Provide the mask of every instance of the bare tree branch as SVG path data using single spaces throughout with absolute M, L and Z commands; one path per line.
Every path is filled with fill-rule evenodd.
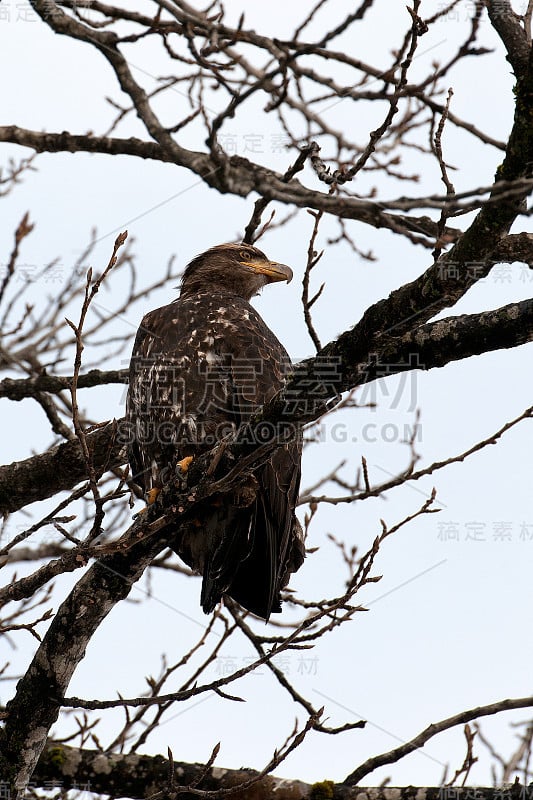
M 457 725 L 464 724 L 483 716 L 487 716 L 514 709 L 533 707 L 533 696 L 502 700 L 498 702 L 464 711 L 453 716 L 430 725 L 413 739 L 386 753 L 370 758 L 362 764 L 346 778 L 345 783 L 355 786 L 365 777 L 379 767 L 393 763 L 408 754 L 420 748 L 434 736 Z
M 0 381 L 0 396 L 14 401 L 19 401 L 29 397 L 34 397 L 37 393 L 44 392 L 57 394 L 65 390 L 69 391 L 72 384 L 72 377 L 64 377 L 45 373 L 37 376 L 25 379 L 19 379 L 5 378 Z M 77 388 L 89 388 L 114 383 L 128 383 L 128 369 L 106 371 L 98 369 L 94 369 L 86 373 L 79 375 L 77 381 Z

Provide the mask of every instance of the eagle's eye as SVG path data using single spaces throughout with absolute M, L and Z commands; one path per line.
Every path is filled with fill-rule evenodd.
M 253 259 L 253 255 L 250 251 L 242 250 L 241 250 L 239 254 L 240 258 L 244 260 L 249 261 Z

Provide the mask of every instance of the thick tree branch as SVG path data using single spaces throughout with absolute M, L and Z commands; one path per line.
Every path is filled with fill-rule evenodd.
M 527 37 L 526 32 L 520 23 L 519 16 L 514 12 L 509 0 L 485 0 L 490 22 L 499 35 L 506 49 L 508 56 L 508 60 L 511 64 L 515 74 L 518 78 L 527 71 L 531 48 L 531 43 Z
M 533 341 L 533 299 L 528 299 L 493 310 L 475 314 L 450 317 L 425 325 L 402 338 L 402 348 L 393 345 L 396 357 L 408 364 L 415 353 L 421 369 L 441 367 L 451 362 L 501 349 L 512 348 Z
M 106 154 L 125 154 L 172 163 L 189 169 L 202 178 L 205 183 L 223 193 L 231 193 L 244 198 L 255 191 L 268 201 L 274 201 L 303 208 L 311 208 L 344 218 L 362 221 L 374 227 L 388 229 L 395 232 L 407 231 L 428 238 L 427 246 L 431 248 L 438 233 L 437 224 L 428 216 L 421 217 L 385 213 L 378 203 L 345 196 L 334 196 L 306 188 L 295 177 L 287 184 L 282 175 L 240 156 L 227 157 L 220 153 L 216 164 L 207 153 L 180 150 L 178 154 L 169 152 L 155 142 L 145 142 L 133 137 L 128 139 L 59 133 L 44 133 L 23 129 L 16 126 L 0 127 L 0 141 L 10 142 L 33 148 L 37 152 L 96 152 Z M 459 231 L 450 227 L 445 230 L 450 242 L 457 238 Z M 183 152 L 189 153 L 184 159 Z
M 64 390 L 70 390 L 72 383 L 72 377 L 50 375 L 45 373 L 32 378 L 22 379 L 16 379 L 6 378 L 0 381 L 0 396 L 14 401 L 19 401 L 25 398 L 34 397 L 41 392 L 57 394 Z M 88 388 L 113 383 L 128 383 L 128 369 L 107 371 L 94 369 L 77 377 L 77 388 Z
M 264 419 L 275 425 L 281 421 L 299 425 L 315 419 L 323 410 L 323 404 L 342 392 L 384 376 L 389 376 L 413 369 L 429 370 L 474 355 L 517 346 L 533 340 L 533 300 L 526 300 L 492 311 L 449 318 L 418 327 L 416 315 L 413 321 L 414 330 L 395 337 L 395 329 L 387 330 L 390 298 L 373 306 L 358 325 L 324 347 L 315 357 L 299 364 L 283 392 L 265 410 Z M 60 445 L 42 454 L 0 468 L 0 513 L 8 513 L 19 509 L 28 503 L 47 498 L 87 478 L 85 463 L 77 442 L 71 441 Z M 124 463 L 123 420 L 107 424 L 86 436 L 96 469 L 106 465 L 109 470 Z M 376 332 L 369 333 L 365 325 L 365 317 L 374 310 Z M 308 400 L 311 389 L 314 401 Z
M 489 312 L 451 317 L 421 326 L 417 325 L 418 315 L 413 315 L 412 330 L 397 336 L 395 325 L 388 327 L 391 297 L 370 308 L 360 323 L 323 348 L 316 357 L 300 364 L 280 398 L 303 402 L 311 386 L 315 398 L 329 399 L 327 389 L 336 388 L 339 394 L 379 378 L 414 369 L 429 370 L 474 355 L 517 346 L 533 340 L 533 300 L 521 301 Z M 370 331 L 366 326 L 367 315 L 373 317 L 374 326 Z M 280 413 L 281 402 L 269 404 Z M 330 365 L 329 376 L 325 378 L 324 366 Z M 333 376 L 333 366 L 337 372 Z
M 34 785 L 60 788 L 65 791 L 72 789 L 84 790 L 99 794 L 119 795 L 138 800 L 145 800 L 148 787 L 166 786 L 172 769 L 178 787 L 196 786 L 199 779 L 203 778 L 198 786 L 201 790 L 214 792 L 234 787 L 260 775 L 255 770 L 247 769 L 236 770 L 217 767 L 206 770 L 204 765 L 174 761 L 173 764 L 161 756 L 110 754 L 100 751 L 75 748 L 51 741 L 46 745 L 32 779 Z M 313 784 L 268 775 L 261 778 L 252 786 L 254 800 L 316 800 L 328 798 L 339 800 L 399 800 L 412 800 L 414 787 L 365 787 L 363 795 L 361 788 L 346 784 L 336 784 L 328 780 Z M 469 800 L 473 794 L 470 787 L 455 787 L 446 795 L 441 787 L 416 788 L 417 800 L 442 800 L 447 796 L 455 800 Z M 491 787 L 476 787 L 475 791 L 477 800 L 519 800 L 525 788 L 517 785 L 514 790 Z M 234 792 L 229 796 L 234 800 L 249 800 L 251 793 Z M 189 800 L 197 796 L 191 793 L 180 793 L 179 797 Z
M 0 127 L 0 141 L 12 143 L 31 148 L 37 153 L 50 152 L 50 153 L 67 152 L 74 154 L 78 152 L 95 153 L 111 155 L 130 155 L 145 159 L 150 159 L 173 163 L 173 158 L 156 142 L 144 141 L 135 137 L 125 138 L 116 138 L 109 136 L 96 136 L 92 134 L 83 134 L 77 135 L 66 131 L 55 133 L 29 130 L 13 125 Z
M 126 796 L 135 800 L 145 800 L 148 786 L 165 786 L 169 779 L 171 764 L 166 758 L 159 756 L 105 754 L 100 752 L 69 747 L 55 742 L 48 742 L 31 781 L 37 785 L 48 785 L 54 781 L 65 790 L 87 786 L 92 793 Z M 237 770 L 214 768 L 208 770 L 205 776 L 205 765 L 173 762 L 173 770 L 178 786 L 185 787 L 195 784 L 203 777 L 198 787 L 205 791 L 211 791 L 227 789 L 256 777 L 260 778 L 253 788 L 253 796 L 259 800 L 272 797 L 272 791 L 278 800 L 295 800 L 311 796 L 312 786 L 301 782 L 266 776 L 261 779 L 256 771 L 247 769 Z M 239 792 L 231 795 L 234 799 L 243 798 L 243 794 Z M 195 796 L 186 792 L 179 797 L 190 798 Z M 349 789 L 346 798 L 354 796 L 353 789 Z
M 30 503 L 50 497 L 61 491 L 68 490 L 87 477 L 86 465 L 78 440 L 73 440 L 61 444 L 43 453 L 24 460 L 0 467 L 0 514 L 6 514 L 17 510 Z M 100 468 L 106 465 L 108 470 L 121 465 L 126 459 L 123 443 L 118 442 L 115 437 L 116 431 L 115 423 L 109 422 L 87 436 L 87 443 L 95 464 Z
M 526 264 L 531 267 L 533 266 L 533 233 L 524 232 L 517 234 L 511 234 L 501 240 L 492 255 L 493 263 L 504 263 L 521 262 Z

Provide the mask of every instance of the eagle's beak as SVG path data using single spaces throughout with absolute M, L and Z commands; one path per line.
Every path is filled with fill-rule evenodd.
M 285 280 L 288 284 L 292 279 L 293 273 L 290 267 L 276 262 L 266 261 L 242 261 L 240 263 L 257 273 L 267 275 L 272 282 Z

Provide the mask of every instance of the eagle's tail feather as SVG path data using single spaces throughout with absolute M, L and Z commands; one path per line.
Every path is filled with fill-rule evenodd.
M 228 519 L 224 521 L 225 531 L 218 545 L 207 557 L 204 564 L 201 597 L 201 604 L 205 613 L 211 613 L 220 600 L 222 595 L 228 591 L 235 573 L 240 565 L 248 556 L 252 547 L 251 538 L 253 534 L 253 517 L 250 513 L 250 509 L 243 510 L 234 508 Z
M 281 602 L 278 584 L 278 573 L 279 569 L 276 542 L 276 534 L 263 503 L 259 497 L 257 502 L 246 509 L 237 509 L 226 529 L 226 533 L 213 555 L 207 559 L 203 574 L 201 601 L 203 609 L 207 613 L 212 611 L 223 594 L 227 594 L 243 607 L 267 621 L 272 612 L 281 612 Z
M 258 496 L 256 503 L 252 529 L 251 548 L 246 560 L 242 560 L 235 571 L 227 593 L 242 606 L 258 616 L 268 621 L 270 614 L 281 612 L 281 601 L 279 589 L 279 560 L 277 540 L 277 532 L 268 515 L 265 505 L 265 498 L 262 492 Z

